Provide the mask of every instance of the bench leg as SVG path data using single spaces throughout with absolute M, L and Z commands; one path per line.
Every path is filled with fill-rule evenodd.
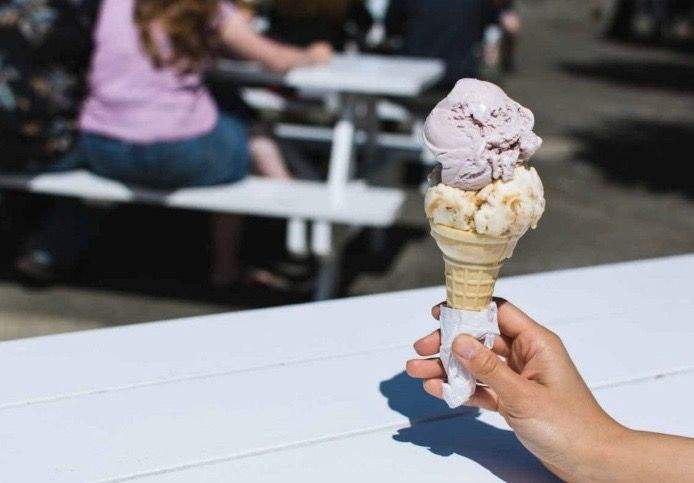
M 288 220 L 287 226 L 286 243 L 287 250 L 290 254 L 295 256 L 304 257 L 309 254 L 309 249 L 307 243 L 307 222 L 303 219 L 296 218 Z
M 311 250 L 313 254 L 319 257 L 325 257 L 330 256 L 333 252 L 333 230 L 331 225 L 326 222 L 317 222 L 314 223 L 311 235 Z
M 320 258 L 320 266 L 314 293 L 314 300 L 319 301 L 328 300 L 334 298 L 337 294 L 340 277 L 341 259 L 334 253 L 328 256 Z

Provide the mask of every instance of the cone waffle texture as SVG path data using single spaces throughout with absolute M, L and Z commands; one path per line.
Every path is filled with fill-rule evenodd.
M 519 237 L 493 237 L 431 223 L 431 233 L 443 253 L 445 265 L 445 271 L 448 306 L 455 309 L 478 311 L 486 309 L 491 301 L 495 284 L 504 261 L 512 256 Z

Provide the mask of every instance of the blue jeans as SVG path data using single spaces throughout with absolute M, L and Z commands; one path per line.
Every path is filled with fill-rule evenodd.
M 221 115 L 215 128 L 208 134 L 185 140 L 160 142 L 144 144 L 128 142 L 91 133 L 83 133 L 77 143 L 75 149 L 60 163 L 56 166 L 56 170 L 62 171 L 83 168 L 98 175 L 133 185 L 158 189 L 173 189 L 197 186 L 206 186 L 236 182 L 247 176 L 249 169 L 249 157 L 246 127 L 239 119 L 226 115 Z
M 242 122 L 234 117 L 222 115 L 213 131 L 208 134 L 186 140 L 145 144 L 137 144 L 89 133 L 82 134 L 72 152 L 56 165 L 55 171 L 86 169 L 96 174 L 132 185 L 163 190 L 231 183 L 238 181 L 247 176 L 249 169 L 249 157 L 246 128 Z M 97 234 L 101 216 L 93 209 L 89 214 L 80 202 L 69 200 L 57 200 L 32 243 L 32 248 L 47 252 L 59 266 L 70 267 L 78 261 L 81 253 L 88 245 L 91 238 Z

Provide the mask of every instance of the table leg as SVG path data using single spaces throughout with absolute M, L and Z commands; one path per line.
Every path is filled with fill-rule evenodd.
M 370 183 L 377 184 L 379 176 L 383 176 L 378 169 L 383 167 L 384 160 L 379 157 L 380 153 L 378 139 L 380 132 L 380 128 L 377 109 L 377 98 L 370 97 L 366 101 L 365 128 L 367 134 L 364 155 L 364 173 L 365 177 Z M 386 229 L 382 228 L 372 228 L 369 232 L 369 244 L 372 252 L 377 253 L 381 253 L 385 250 L 387 240 Z
M 349 178 L 354 149 L 355 139 L 355 121 L 354 117 L 355 105 L 355 100 L 353 96 L 343 96 L 341 114 L 333 133 L 332 148 L 331 152 L 328 176 L 328 183 L 332 198 L 332 203 L 340 203 L 347 183 Z
M 378 137 L 380 128 L 377 110 L 377 98 L 367 98 L 366 103 L 365 128 L 366 128 L 366 142 L 364 152 L 364 172 L 365 178 L 369 179 L 372 174 L 377 170 L 379 161 L 378 157 L 379 151 Z
M 342 99 L 341 116 L 334 128 L 328 175 L 328 186 L 333 204 L 338 204 L 342 202 L 344 191 L 349 180 L 355 141 L 355 124 L 354 120 L 355 100 L 353 96 L 345 95 Z M 312 252 L 319 256 L 327 256 L 331 250 L 332 242 L 332 226 L 328 222 L 319 221 L 314 224 L 312 234 Z
M 340 276 L 340 258 L 334 254 L 322 258 L 320 261 L 320 266 L 316 282 L 313 300 L 318 301 L 329 300 L 335 296 L 337 290 Z

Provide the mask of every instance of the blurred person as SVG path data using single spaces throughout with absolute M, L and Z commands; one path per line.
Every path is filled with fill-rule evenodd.
M 483 38 L 483 61 L 486 72 L 485 77 L 498 79 L 502 72 L 511 72 L 514 68 L 513 56 L 516 38 L 521 28 L 521 22 L 519 14 L 515 9 L 513 0 L 487 0 L 485 26 Z
M 84 95 L 86 72 L 92 48 L 91 35 L 100 0 L 47 0 L 40 2 L 25 0 L 0 0 L 0 144 L 3 153 L 0 170 L 38 171 L 46 169 L 70 149 L 77 131 L 75 120 Z
M 269 10 L 270 30 L 269 34 L 274 38 L 299 45 L 307 45 L 313 42 L 322 41 L 330 43 L 334 49 L 340 51 L 345 49 L 349 41 L 356 41 L 358 45 L 363 45 L 367 34 L 373 22 L 371 15 L 362 0 L 272 0 Z
M 251 162 L 246 127 L 239 117 L 230 113 L 221 114 L 203 82 L 203 74 L 213 52 L 220 47 L 228 48 L 235 56 L 260 61 L 271 71 L 284 72 L 296 66 L 325 62 L 330 59 L 331 49 L 323 44 L 313 44 L 306 48 L 291 47 L 262 37 L 254 31 L 245 15 L 239 15 L 232 4 L 218 0 L 102 0 L 94 36 L 95 46 L 89 78 L 89 92 L 79 119 L 81 134 L 75 148 L 59 164 L 57 170 L 88 169 L 96 174 L 130 184 L 159 189 L 169 189 L 230 183 L 241 180 L 248 174 Z M 53 214 L 43 228 L 31 250 L 16 263 L 19 271 L 34 276 L 52 277 L 59 266 L 70 266 L 76 262 L 85 237 L 77 229 L 70 233 L 62 228 L 65 218 L 71 216 L 63 209 Z M 217 216 L 214 223 L 215 260 L 213 282 L 231 281 L 236 271 L 233 218 Z M 275 154 L 262 145 L 249 147 L 263 159 L 255 166 L 260 175 L 287 177 L 288 173 Z
M 446 72 L 436 89 L 442 91 L 449 91 L 458 79 L 470 77 L 477 77 L 479 65 L 479 49 L 487 16 L 487 0 L 391 0 L 386 17 L 386 29 L 388 37 L 394 42 L 396 54 L 419 57 L 430 57 L 442 59 L 446 65 Z
M 471 336 L 461 335 L 453 342 L 452 351 L 455 358 L 481 383 L 467 405 L 498 412 L 513 430 L 521 443 L 542 462 L 545 467 L 564 481 L 694 481 L 694 439 L 628 429 L 617 422 L 602 409 L 580 375 L 559 337 L 538 323 L 507 301 L 497 299 L 500 334 L 490 350 Z M 406 368 L 409 375 L 423 380 L 426 392 L 441 399 L 445 372 L 437 356 L 441 343 L 441 332 L 437 331 L 415 342 L 414 347 L 419 355 L 426 358 L 407 361 Z M 440 317 L 440 306 L 431 310 L 435 318 Z
M 86 91 L 86 77 L 93 46 L 92 32 L 101 0 L 45 0 L 40 2 L 25 0 L 0 0 L 0 148 L 2 152 L 0 172 L 40 172 L 50 168 L 69 151 L 78 132 L 75 120 Z M 27 203 L 26 197 L 22 193 L 2 192 L 0 201 L 3 208 L 2 229 L 9 229 L 9 241 L 15 241 L 19 231 L 24 232 L 31 220 L 36 202 Z

